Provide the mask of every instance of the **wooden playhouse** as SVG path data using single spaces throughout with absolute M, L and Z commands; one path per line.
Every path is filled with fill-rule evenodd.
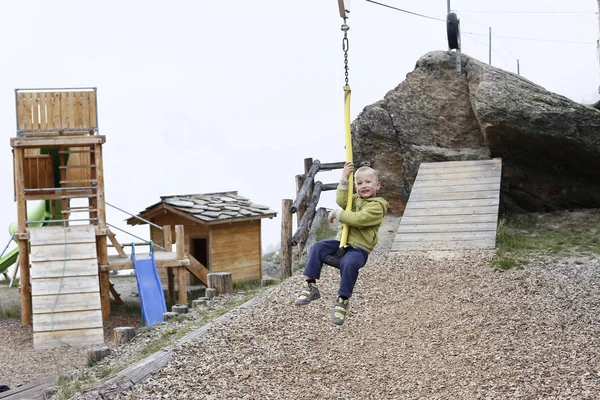
M 256 204 L 234 191 L 230 192 L 165 196 L 161 197 L 161 201 L 148 207 L 137 216 L 127 220 L 128 224 L 135 225 L 144 223 L 142 219 L 154 223 L 150 227 L 150 238 L 161 246 L 164 235 L 156 226 L 175 225 L 183 225 L 185 230 L 184 241 L 184 251 L 191 261 L 188 270 L 191 274 L 190 279 L 196 278 L 206 285 L 206 274 L 217 272 L 231 272 L 233 283 L 260 281 L 262 272 L 261 261 L 261 219 L 276 217 L 276 212 L 263 205 Z M 160 280 L 167 280 L 164 274 Z M 169 292 L 174 289 L 169 286 Z
M 133 268 L 132 262 L 112 233 L 106 219 L 102 146 L 105 142 L 105 136 L 99 135 L 95 88 L 74 89 L 16 89 L 15 94 L 16 102 L 17 136 L 10 140 L 13 151 L 15 200 L 17 204 L 17 220 L 14 238 L 18 241 L 19 251 L 18 265 L 20 273 L 22 325 L 33 325 L 34 348 L 48 348 L 66 345 L 88 345 L 104 343 L 103 322 L 110 319 L 110 294 L 119 295 L 110 289 L 109 270 Z M 184 252 L 166 252 L 156 253 L 156 266 L 176 269 L 180 278 L 185 276 L 183 271 L 190 263 Z M 28 201 L 31 209 L 32 201 L 43 202 L 42 215 L 28 213 Z M 163 242 L 170 251 L 171 228 L 164 232 Z M 119 254 L 109 256 L 107 249 L 109 239 Z M 183 237 L 183 227 L 176 228 L 176 235 Z M 187 302 L 185 290 L 180 297 L 179 302 Z M 186 285 L 182 278 L 179 285 Z

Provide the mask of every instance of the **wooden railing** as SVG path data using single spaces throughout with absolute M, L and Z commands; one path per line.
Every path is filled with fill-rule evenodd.
M 323 191 L 336 190 L 338 183 L 332 183 L 324 184 L 319 181 L 314 181 L 318 172 L 339 169 L 343 168 L 345 162 L 323 163 L 308 157 L 304 162 L 305 173 L 300 175 L 296 175 L 296 188 L 297 192 L 295 200 L 283 199 L 282 204 L 281 252 L 281 266 L 283 277 L 289 277 L 292 273 L 292 247 L 298 246 L 298 257 L 301 257 L 312 224 L 315 216 L 320 196 Z M 293 214 L 297 215 L 297 230 L 293 234 Z

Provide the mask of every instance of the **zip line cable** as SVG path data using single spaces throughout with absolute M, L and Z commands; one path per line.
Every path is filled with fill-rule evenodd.
M 365 0 L 368 2 L 385 7 L 396 10 L 402 12 L 428 19 L 444 22 L 446 22 L 446 20 L 421 14 L 414 12 L 402 9 L 378 2 L 371 0 Z

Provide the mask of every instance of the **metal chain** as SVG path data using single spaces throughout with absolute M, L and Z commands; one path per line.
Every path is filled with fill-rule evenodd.
M 342 42 L 342 48 L 344 52 L 344 58 L 345 80 L 345 85 L 348 86 L 349 82 L 349 74 L 348 59 L 349 41 L 347 35 L 348 30 L 350 29 L 348 25 L 345 23 L 341 26 L 341 30 L 344 32 L 344 36 Z

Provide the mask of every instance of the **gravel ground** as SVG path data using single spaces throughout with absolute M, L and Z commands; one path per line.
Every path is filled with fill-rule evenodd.
M 399 219 L 388 218 L 382 232 L 381 244 L 360 276 L 345 325 L 338 327 L 330 322 L 331 307 L 335 299 L 338 280 L 336 269 L 326 268 L 320 283 L 322 298 L 305 307 L 295 307 L 293 301 L 303 277 L 297 274 L 276 287 L 249 307 L 234 314 L 227 323 L 212 325 L 208 334 L 194 341 L 178 345 L 173 360 L 164 368 L 132 391 L 123 393 L 118 399 L 368 399 L 598 399 L 600 391 L 600 295 L 598 289 L 600 267 L 598 259 L 567 259 L 555 263 L 544 257 L 537 258 L 524 270 L 515 269 L 502 273 L 495 272 L 488 266 L 494 253 L 483 251 L 387 254 Z M 94 398 L 81 395 L 77 399 Z
M 251 305 L 234 313 L 225 323 L 212 325 L 206 335 L 193 341 L 176 345 L 173 359 L 167 366 L 133 390 L 119 395 L 117 399 L 339 399 L 598 399 L 600 391 L 600 261 L 594 258 L 572 258 L 555 261 L 547 257 L 537 257 L 524 269 L 513 269 L 502 273 L 494 272 L 489 266 L 493 251 L 387 253 L 400 219 L 389 216 L 381 230 L 380 243 L 359 278 L 346 323 L 339 328 L 329 321 L 339 279 L 336 270 L 326 267 L 319 285 L 323 297 L 304 308 L 292 304 L 303 278 L 299 273 L 270 290 Z M 186 326 L 186 320 L 162 325 L 135 338 L 130 344 L 120 347 L 96 367 L 103 370 L 118 368 L 148 343 L 149 337 Z M 91 394 L 77 394 L 74 399 L 98 398 Z
M 69 347 L 47 350 L 34 350 L 32 328 L 21 326 L 20 316 L 16 318 L 0 318 L 0 384 L 7 385 L 11 388 L 51 376 L 61 374 L 84 365 L 87 361 L 86 348 Z M 124 313 L 114 313 L 110 322 L 105 324 L 104 330 L 105 336 L 105 345 L 113 347 L 113 328 L 121 326 L 140 326 L 141 320 L 139 315 Z M 140 301 L 136 295 L 137 291 L 135 277 L 110 277 L 124 301 L 131 303 Z M 0 310 L 20 310 L 20 295 L 18 289 L 0 285 Z

